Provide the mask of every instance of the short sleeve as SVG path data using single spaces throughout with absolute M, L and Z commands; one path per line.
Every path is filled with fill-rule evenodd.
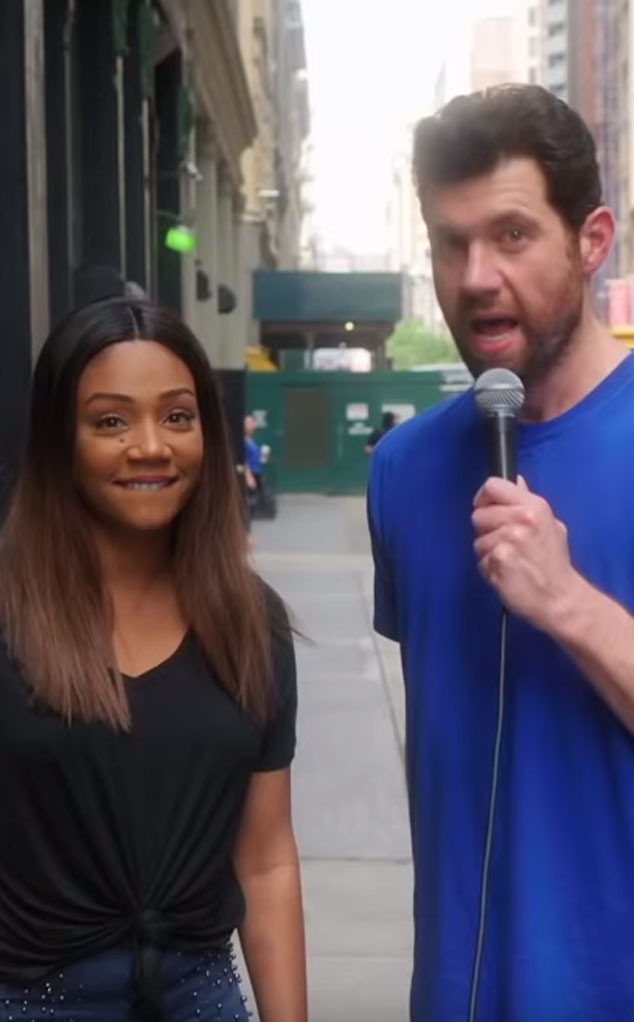
M 273 674 L 275 705 L 270 719 L 265 728 L 260 755 L 256 771 L 265 772 L 284 769 L 290 765 L 294 757 L 296 744 L 296 725 L 298 697 L 294 646 L 290 626 L 287 621 L 288 631 L 281 636 L 275 635 L 273 639 Z
M 396 590 L 394 581 L 393 566 L 385 535 L 384 505 L 386 488 L 384 474 L 384 460 L 381 456 L 382 452 L 378 450 L 372 457 L 367 497 L 367 513 L 374 565 L 374 608 L 373 623 L 376 631 L 390 639 L 399 641 L 399 636 L 396 603 Z

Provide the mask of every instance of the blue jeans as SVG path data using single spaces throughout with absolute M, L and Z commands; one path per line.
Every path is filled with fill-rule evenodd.
M 0 1022 L 43 1022 L 49 1018 L 52 1022 L 128 1022 L 131 1018 L 131 992 L 135 967 L 134 954 L 129 950 L 117 949 L 77 962 L 36 982 L 19 987 L 11 987 L 0 984 Z M 163 1019 L 167 1022 L 248 1022 L 249 1016 L 241 992 L 239 978 L 230 952 L 204 955 L 166 951 L 161 957 L 160 994 Z

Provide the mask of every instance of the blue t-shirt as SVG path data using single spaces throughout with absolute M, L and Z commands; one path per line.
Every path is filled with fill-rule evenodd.
M 252 474 L 256 476 L 260 475 L 262 470 L 261 455 L 260 449 L 257 443 L 251 437 L 246 437 L 244 443 L 245 461 Z
M 473 497 L 488 473 L 482 418 L 469 391 L 403 424 L 384 438 L 372 457 L 368 505 L 375 560 L 375 628 L 400 643 L 407 698 L 407 762 L 416 881 L 415 900 L 416 935 L 411 1017 L 414 1022 L 466 1022 L 478 919 L 481 872 L 490 790 L 498 690 L 500 605 L 494 593 L 477 571 L 470 517 Z M 513 616 L 509 622 L 506 714 L 478 1018 L 482 1022 L 623 1022 L 634 1019 L 634 740 L 555 641 Z M 518 468 L 532 490 L 544 497 L 567 527 L 573 563 L 586 578 L 634 613 L 634 357 L 629 357 L 574 409 L 547 423 L 518 426 Z

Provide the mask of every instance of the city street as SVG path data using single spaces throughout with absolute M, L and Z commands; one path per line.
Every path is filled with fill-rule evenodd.
M 0 833 L 0 1021 L 51 1014 L 57 1022 L 120 1018 L 234 1022 L 249 1010 L 252 1022 L 409 1022 L 416 900 L 416 976 L 411 1019 L 634 1019 L 634 874 L 634 695 L 629 458 L 634 422 L 634 0 L 448 0 L 442 3 L 301 0 L 0 0 L 2 343 L 0 347 L 0 679 L 0 769 L 7 834 Z M 246 811 L 239 798 L 262 692 L 242 674 L 264 652 L 257 635 L 239 635 L 253 623 L 250 565 L 283 598 L 293 625 L 299 701 L 291 796 L 307 939 L 308 1017 L 304 1014 L 296 858 L 289 892 L 278 863 L 280 818 L 288 838 L 288 785 L 253 785 Z M 408 683 L 410 793 L 406 783 L 405 694 L 399 647 L 373 630 L 373 567 L 364 496 L 371 464 Z M 260 1019 L 237 935 L 238 983 L 223 944 L 235 920 L 232 856 L 247 896 L 251 963 L 265 1018 Z M 288 762 L 286 719 L 258 764 Z M 297 957 L 280 954 L 282 919 Z M 248 553 L 243 543 L 246 510 L 253 516 Z M 410 803 L 418 884 L 414 900 Z M 213 969 L 188 955 L 209 950 Z
M 308 945 L 310 1022 L 406 1022 L 412 942 L 411 921 L 411 867 L 403 763 L 403 711 L 400 669 L 396 647 L 374 635 L 371 626 L 371 566 L 363 499 L 284 495 L 276 521 L 254 523 L 255 559 L 261 574 L 277 589 L 294 612 L 305 639 L 296 640 L 300 699 L 298 750 L 294 771 L 294 815 L 302 862 Z

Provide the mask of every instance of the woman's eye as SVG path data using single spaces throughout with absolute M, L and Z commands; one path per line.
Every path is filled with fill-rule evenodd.
M 184 410 L 179 410 L 170 413 L 167 418 L 168 423 L 172 425 L 187 425 L 194 421 L 195 416 L 192 412 Z
M 104 430 L 115 430 L 124 424 L 122 417 L 115 415 L 107 415 L 99 419 L 96 424 L 96 428 Z

